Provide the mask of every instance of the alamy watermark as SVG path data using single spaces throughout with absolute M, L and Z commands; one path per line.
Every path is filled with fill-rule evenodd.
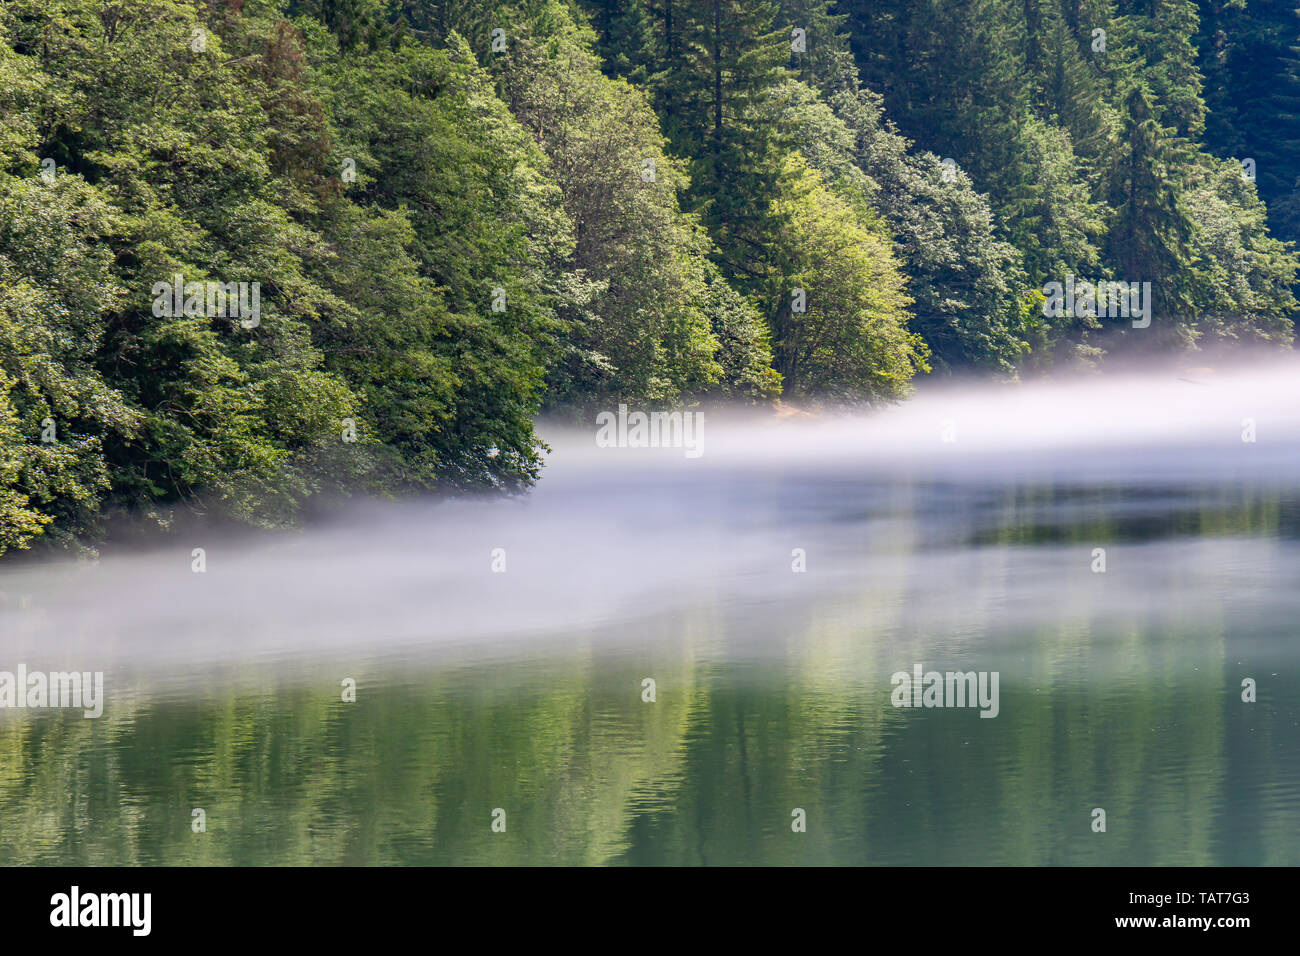
M 211 281 L 186 283 L 183 274 L 178 273 L 172 276 L 173 281 L 156 283 L 150 292 L 154 296 L 152 311 L 155 317 L 206 316 L 212 318 L 238 318 L 243 329 L 252 329 L 260 326 L 260 282 L 236 282 L 224 283 Z
M 129 927 L 135 937 L 149 936 L 151 929 L 151 892 L 105 893 L 82 892 L 79 886 L 73 885 L 68 893 L 56 893 L 51 898 L 50 926 L 61 928 L 94 927 Z
M 86 718 L 98 718 L 103 714 L 104 698 L 103 690 L 104 678 L 103 672 L 56 672 L 28 671 L 25 664 L 19 664 L 16 671 L 0 671 L 0 708 L 22 708 L 33 709 L 56 708 L 82 708 Z
M 1044 317 L 1057 318 L 1065 316 L 1107 318 L 1132 318 L 1132 327 L 1140 330 L 1151 325 L 1151 283 L 1103 280 L 1095 283 L 1088 280 L 1077 280 L 1073 274 L 1067 274 L 1065 284 L 1051 280 L 1042 287 L 1046 299 L 1042 308 Z
M 1000 712 L 999 691 L 999 672 L 924 672 L 922 664 L 916 663 L 911 674 L 900 670 L 890 677 L 894 689 L 891 694 L 891 703 L 896 707 L 934 708 L 941 707 L 979 707 L 981 718 L 996 718 Z
M 704 416 L 702 412 L 628 411 L 627 404 L 619 404 L 617 413 L 604 410 L 595 416 L 598 427 L 595 439 L 597 447 L 642 448 L 683 448 L 687 458 L 697 458 L 703 454 L 702 439 Z

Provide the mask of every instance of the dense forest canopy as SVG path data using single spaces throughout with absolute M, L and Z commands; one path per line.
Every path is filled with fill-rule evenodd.
M 1104 361 L 1116 354 L 1293 342 L 1300 210 L 1300 22 L 1291 0 L 526 0 L 0 0 L 0 551 L 92 540 L 117 511 L 167 518 L 180 505 L 266 526 L 291 522 L 313 495 L 526 488 L 540 471 L 533 420 L 541 410 L 777 399 L 875 404 L 905 397 L 916 375 L 968 372 L 1007 378 Z

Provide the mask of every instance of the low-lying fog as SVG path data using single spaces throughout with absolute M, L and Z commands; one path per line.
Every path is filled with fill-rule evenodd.
M 760 654 L 793 609 L 867 591 L 893 606 L 902 628 L 937 639 L 989 639 L 991 619 L 1001 641 L 1049 622 L 1222 612 L 1226 604 L 1300 621 L 1295 507 L 1300 461 L 1300 364 L 1275 361 L 1243 371 L 1203 370 L 1057 383 L 923 389 L 904 405 L 852 415 L 705 410 L 693 436 L 699 455 L 682 448 L 598 447 L 596 427 L 539 426 L 551 449 L 538 487 L 520 499 L 356 503 L 341 520 L 279 535 L 166 537 L 144 551 L 108 552 L 100 560 L 0 566 L 0 667 L 146 672 L 188 683 L 236 665 L 344 658 L 402 661 L 419 654 L 539 655 L 582 634 L 593 640 L 647 639 L 643 622 L 695 606 L 726 616 L 731 653 L 743 653 L 746 632 Z M 1280 501 L 1282 534 L 1227 524 L 1211 535 L 1195 520 L 1184 533 L 1138 533 L 1146 518 L 1165 529 L 1212 506 L 1241 510 L 1260 496 Z M 1089 569 L 1094 546 L 1108 549 L 1105 581 Z M 203 548 L 206 571 L 193 572 L 195 548 Z

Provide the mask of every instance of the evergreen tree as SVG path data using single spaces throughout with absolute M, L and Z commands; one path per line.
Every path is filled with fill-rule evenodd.
M 1252 161 L 1257 188 L 1269 208 L 1269 222 L 1288 239 L 1300 239 L 1300 219 L 1285 213 L 1295 205 L 1287 199 L 1295 193 L 1297 177 L 1296 159 L 1300 152 L 1300 14 L 1293 0 L 1253 0 L 1245 4 L 1228 0 L 1201 0 L 1198 35 L 1199 65 L 1205 77 L 1206 124 L 1205 146 L 1219 156 Z
M 1152 98 L 1141 86 L 1133 86 L 1124 102 L 1123 127 L 1111 169 L 1109 202 L 1115 214 L 1107 240 L 1107 261 L 1118 280 L 1129 282 L 1151 281 L 1154 300 L 1153 329 L 1184 343 L 1187 339 L 1187 318 L 1192 310 L 1189 245 L 1193 227 L 1178 193 L 1182 169 L 1192 158 L 1170 131 L 1158 124 Z

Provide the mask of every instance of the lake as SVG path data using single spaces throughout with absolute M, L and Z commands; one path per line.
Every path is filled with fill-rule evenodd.
M 543 423 L 551 449 L 539 486 L 523 499 L 352 503 L 335 520 L 293 533 L 160 537 L 146 549 L 105 549 L 99 559 L 0 566 L 0 670 L 103 672 L 103 716 L 72 708 L 0 707 L 0 863 L 12 864 L 679 864 L 971 864 L 1298 865 L 1300 850 L 1300 368 L 1278 362 L 1246 372 L 1213 371 L 1038 385 L 931 388 L 899 407 L 853 415 L 705 413 L 696 458 L 677 448 L 598 447 L 592 430 Z M 996 707 L 929 705 L 906 689 L 917 670 L 942 676 L 937 701 L 955 703 L 946 675 L 974 675 L 997 693 Z

